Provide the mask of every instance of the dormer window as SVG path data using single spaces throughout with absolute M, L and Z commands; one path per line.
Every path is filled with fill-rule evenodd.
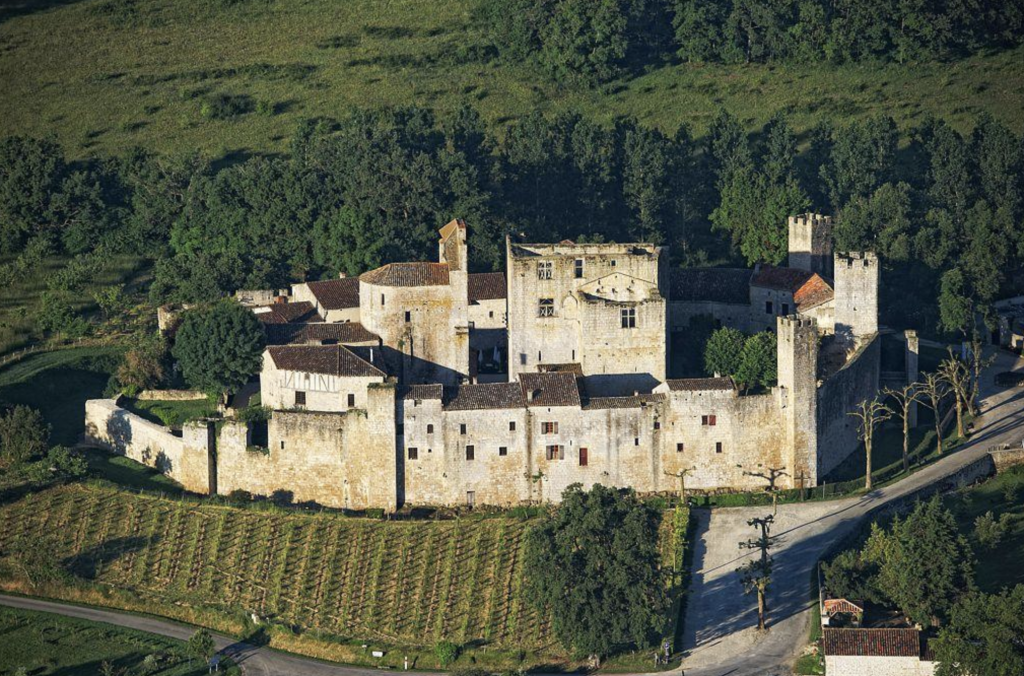
M 551 261 L 542 261 L 538 263 L 538 279 L 547 280 L 552 279 L 552 271 L 553 265 Z

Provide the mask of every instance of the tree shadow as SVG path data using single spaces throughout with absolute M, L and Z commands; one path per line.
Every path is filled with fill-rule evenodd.
M 80 0 L 0 0 L 0 24 L 19 16 L 27 15 L 56 8 L 66 5 L 73 4 Z
M 77 577 L 87 580 L 95 580 L 100 570 L 124 556 L 141 550 L 159 541 L 159 536 L 147 537 L 142 536 L 113 538 L 100 543 L 73 556 L 66 558 L 60 563 L 66 570 Z

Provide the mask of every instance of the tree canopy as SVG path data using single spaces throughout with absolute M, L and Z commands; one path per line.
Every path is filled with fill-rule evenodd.
M 559 506 L 529 533 L 527 542 L 524 575 L 527 597 L 534 606 L 551 612 L 553 631 L 566 648 L 581 656 L 606 656 L 630 646 L 643 647 L 660 637 L 669 603 L 657 548 L 658 514 L 638 499 L 632 489 L 615 489 L 597 485 L 587 492 L 577 483 L 567 489 Z
M 44 455 L 47 449 L 50 429 L 40 412 L 27 406 L 18 405 L 0 414 L 0 469 L 8 468 Z
M 1021 639 L 1024 634 L 1024 585 L 1018 585 L 999 594 L 988 595 L 976 591 L 968 594 L 952 607 L 948 622 L 940 631 L 934 646 L 937 664 L 936 676 L 1013 676 L 1024 673 L 1024 643 Z
M 233 301 L 225 300 L 212 305 L 186 311 L 176 334 L 172 354 L 181 366 L 183 376 L 189 385 L 204 392 L 221 395 L 236 391 L 261 369 L 264 333 L 259 322 L 250 310 Z

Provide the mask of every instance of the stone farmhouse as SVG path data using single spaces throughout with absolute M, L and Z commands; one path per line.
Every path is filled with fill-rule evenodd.
M 230 421 L 177 439 L 169 470 L 191 468 L 184 480 L 200 492 L 291 492 L 296 500 L 343 508 L 392 510 L 402 505 L 505 505 L 556 500 L 570 484 L 629 486 L 643 493 L 677 491 L 684 472 L 688 490 L 763 489 L 765 468 L 784 469 L 779 487 L 811 486 L 858 447 L 855 420 L 846 413 L 878 389 L 880 351 L 877 318 L 879 262 L 872 253 L 833 253 L 830 217 L 811 214 L 789 218 L 789 267 L 671 270 L 666 249 L 648 244 L 533 244 L 507 238 L 505 273 L 468 273 L 467 224 L 456 219 L 440 230 L 437 262 L 392 263 L 355 277 L 301 283 L 253 308 L 266 327 L 268 342 L 260 378 L 261 402 L 274 411 L 265 431 Z M 681 340 L 697 316 L 749 332 L 772 330 L 778 336 L 778 381 L 770 390 L 741 394 L 729 378 L 669 378 L 673 339 Z M 147 448 L 133 448 L 131 415 L 107 404 L 89 402 L 87 423 L 91 437 L 132 454 L 154 456 L 151 433 L 145 433 Z

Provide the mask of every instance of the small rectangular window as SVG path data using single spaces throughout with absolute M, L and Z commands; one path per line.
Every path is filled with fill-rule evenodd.
M 781 307 L 782 309 L 782 315 L 784 316 L 788 316 L 789 314 L 789 304 L 787 303 L 782 303 Z
M 527 363 L 527 355 L 524 353 L 520 353 L 520 364 L 522 365 L 526 365 Z
M 473 461 L 475 458 L 475 447 L 472 445 L 468 445 L 465 447 L 466 461 Z
M 610 263 L 612 267 L 615 267 L 617 264 L 616 260 L 610 260 L 612 261 Z
M 634 444 L 635 446 L 639 446 L 640 444 L 640 439 L 639 437 L 635 437 L 634 440 Z
M 508 448 L 505 446 L 500 446 L 498 450 L 498 452 L 499 456 L 503 457 L 507 456 L 508 452 Z
M 433 434 L 434 432 L 434 425 L 432 424 L 428 424 L 426 430 L 427 434 Z
M 514 421 L 510 421 L 509 424 L 509 431 L 515 431 L 516 429 L 516 422 Z
M 654 424 L 654 430 L 660 430 L 661 426 L 661 424 L 659 421 L 655 421 Z
M 407 323 L 411 322 L 411 311 L 405 311 L 404 316 L 405 322 Z
M 554 317 L 554 299 L 546 298 L 539 299 L 538 312 L 538 317 Z
M 584 263 L 583 259 L 576 259 L 574 267 L 574 275 L 576 279 L 582 279 L 584 271 Z
M 285 447 L 285 441 L 283 440 L 280 441 L 280 447 L 282 451 Z
M 560 445 L 548 445 L 546 448 L 546 456 L 548 460 L 558 460 L 564 458 L 564 447 Z
M 303 391 L 296 391 L 294 398 L 294 406 L 306 406 L 306 393 Z
M 381 297 L 381 305 L 384 306 L 385 304 L 385 296 L 382 292 Z
M 723 446 L 722 442 L 716 442 L 715 447 L 715 452 L 719 454 L 723 452 Z
M 350 392 L 347 396 L 347 403 L 348 407 L 354 407 L 355 405 L 355 394 L 351 393 Z
M 712 414 L 710 415 L 702 415 L 701 420 L 701 424 L 705 426 L 716 426 L 716 415 Z
M 467 507 L 472 508 L 475 506 L 475 491 L 467 491 L 466 496 L 466 501 Z
M 552 279 L 552 262 L 548 261 L 542 261 L 538 263 L 538 278 L 543 280 L 547 280 Z
M 579 466 L 588 466 L 588 448 L 584 447 L 579 447 Z
M 676 445 L 676 449 L 677 453 L 680 453 L 684 451 L 684 443 L 679 441 Z
M 494 312 L 490 310 L 488 314 L 489 318 L 493 318 L 494 316 Z
M 460 435 L 466 435 L 467 431 L 467 426 L 465 423 L 461 423 L 459 427 L 460 429 Z
M 773 305 L 772 301 L 766 301 L 765 306 L 765 310 L 766 314 L 773 314 Z
M 408 447 L 408 460 L 418 460 L 418 448 L 414 447 Z
M 715 426 L 716 424 L 716 416 L 715 414 L 711 414 L 710 416 L 709 414 L 709 426 Z
M 636 328 L 636 312 L 635 308 L 623 308 L 621 311 L 621 328 Z
M 542 434 L 558 434 L 558 422 L 542 422 Z

